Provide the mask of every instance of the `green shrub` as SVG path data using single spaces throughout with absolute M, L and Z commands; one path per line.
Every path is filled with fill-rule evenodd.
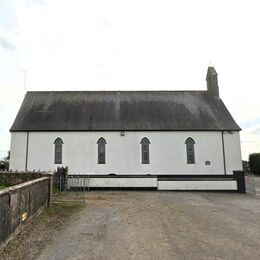
M 4 160 L 1 160 L 0 163 L 0 171 L 8 170 L 9 168 L 9 162 Z
M 7 187 L 7 185 L 5 185 L 5 184 L 0 182 L 0 189 L 3 189 Z
M 249 155 L 249 165 L 251 172 L 255 174 L 256 175 L 260 175 L 260 153 L 254 153 Z
M 248 173 L 250 169 L 249 170 L 249 165 L 248 161 L 243 161 L 245 160 L 242 161 L 243 167 L 243 171 L 246 173 Z

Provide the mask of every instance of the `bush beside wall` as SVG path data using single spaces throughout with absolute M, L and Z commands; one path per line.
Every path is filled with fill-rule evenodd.
M 0 172 L 0 183 L 2 183 L 6 185 L 7 186 L 11 186 L 23 183 L 24 182 L 32 180 L 46 176 L 48 176 L 48 174 L 41 172 L 12 172 L 2 171 L 4 172 Z
M 260 153 L 254 153 L 249 155 L 249 165 L 251 172 L 255 174 L 256 175 L 260 175 Z

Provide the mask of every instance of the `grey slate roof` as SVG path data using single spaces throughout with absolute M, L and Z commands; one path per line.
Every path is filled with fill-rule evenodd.
M 210 96 L 207 91 L 64 91 L 60 92 L 54 91 L 49 92 L 27 92 L 20 109 L 10 131 L 59 131 L 124 130 L 227 130 L 241 130 L 232 117 L 220 98 Z

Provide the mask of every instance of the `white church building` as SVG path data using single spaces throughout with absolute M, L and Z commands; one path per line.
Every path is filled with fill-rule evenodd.
M 213 67 L 209 67 L 207 74 L 207 90 L 203 91 L 59 91 L 27 92 L 21 107 L 11 128 L 10 170 L 15 171 L 56 171 L 58 166 L 68 167 L 68 175 L 79 175 L 83 178 L 87 176 L 91 180 L 87 183 L 93 187 L 153 187 L 159 189 L 173 189 L 178 190 L 195 189 L 237 190 L 237 182 L 233 175 L 233 171 L 242 171 L 242 163 L 239 133 L 241 129 L 234 120 L 219 96 L 217 73 Z

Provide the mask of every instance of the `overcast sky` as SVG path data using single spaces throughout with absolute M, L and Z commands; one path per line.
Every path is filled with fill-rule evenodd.
M 4 156 L 10 145 L 10 135 L 9 130 L 24 97 L 24 74 L 23 70 L 27 70 L 27 90 L 42 90 L 206 90 L 206 73 L 208 65 L 214 65 L 219 75 L 220 96 L 243 131 L 241 132 L 242 154 L 245 160 L 250 152 L 260 152 L 260 27 L 260 0 L 252 0 L 199 0 L 159 1 L 145 0 L 118 1 L 108 0 L 0 0 L 0 86 L 1 90 L 0 109 L 0 157 Z

